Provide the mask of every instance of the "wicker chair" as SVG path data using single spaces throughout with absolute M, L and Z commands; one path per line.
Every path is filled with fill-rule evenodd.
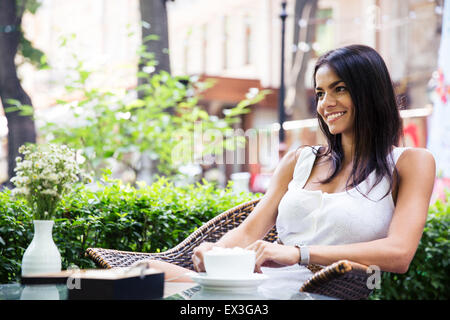
M 86 255 L 92 259 L 98 266 L 104 268 L 123 267 L 127 267 L 140 260 L 147 259 L 156 259 L 172 263 L 193 270 L 193 266 L 191 258 L 192 254 L 194 248 L 204 241 L 215 242 L 221 238 L 226 232 L 238 226 L 248 215 L 260 200 L 258 199 L 244 203 L 222 213 L 206 223 L 194 232 L 187 238 L 172 249 L 159 253 L 146 253 L 122 251 L 99 248 L 87 248 Z M 320 294 L 340 299 L 366 299 L 370 294 L 372 290 L 368 289 L 367 284 L 367 280 L 370 275 L 367 272 L 367 266 L 362 265 L 346 260 L 342 260 L 328 266 L 310 265 L 308 267 L 314 274 L 308 281 L 304 283 L 300 289 L 301 292 L 306 292 Z M 277 240 L 277 233 L 275 227 L 265 236 L 264 240 L 274 242 Z

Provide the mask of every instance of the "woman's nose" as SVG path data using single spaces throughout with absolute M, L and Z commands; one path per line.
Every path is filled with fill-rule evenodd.
M 325 107 L 329 106 L 333 106 L 336 105 L 336 98 L 332 95 L 334 94 L 326 93 L 325 92 L 324 97 L 322 102 Z

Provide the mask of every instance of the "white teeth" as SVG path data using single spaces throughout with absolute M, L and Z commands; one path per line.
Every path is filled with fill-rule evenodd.
M 327 115 L 327 120 L 333 120 L 343 115 L 346 112 L 341 112 L 337 113 L 334 113 L 328 116 Z

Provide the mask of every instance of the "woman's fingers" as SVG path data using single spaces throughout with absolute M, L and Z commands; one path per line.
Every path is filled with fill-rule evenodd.
M 246 249 L 256 251 L 255 272 L 262 272 L 261 269 L 262 266 L 267 267 L 280 267 L 293 264 L 296 260 L 295 261 L 296 248 L 282 245 L 261 240 L 258 240 L 247 247 Z
M 211 250 L 214 245 L 214 243 L 207 242 L 203 242 L 197 247 L 193 249 L 193 253 L 192 258 L 194 269 L 198 272 L 203 272 L 205 271 L 204 262 L 204 252 Z
M 199 272 L 203 272 L 205 270 L 203 262 L 203 252 L 201 248 L 200 247 L 196 247 L 193 251 L 192 259 L 195 271 Z
M 252 250 L 256 252 L 255 266 L 255 272 L 260 273 L 262 273 L 261 266 L 268 260 L 270 256 L 267 251 L 267 246 L 269 243 L 265 241 L 261 240 L 258 240 L 250 245 L 245 249 L 250 250 Z
M 203 272 L 204 270 L 204 266 L 201 258 L 198 256 L 194 254 L 192 257 L 193 265 L 196 272 Z

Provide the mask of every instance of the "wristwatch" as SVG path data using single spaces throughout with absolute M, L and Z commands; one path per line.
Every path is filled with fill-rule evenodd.
M 295 247 L 299 248 L 300 256 L 298 264 L 301 265 L 309 265 L 310 256 L 309 254 L 309 250 L 308 246 L 305 245 L 301 243 L 299 244 L 295 244 Z

